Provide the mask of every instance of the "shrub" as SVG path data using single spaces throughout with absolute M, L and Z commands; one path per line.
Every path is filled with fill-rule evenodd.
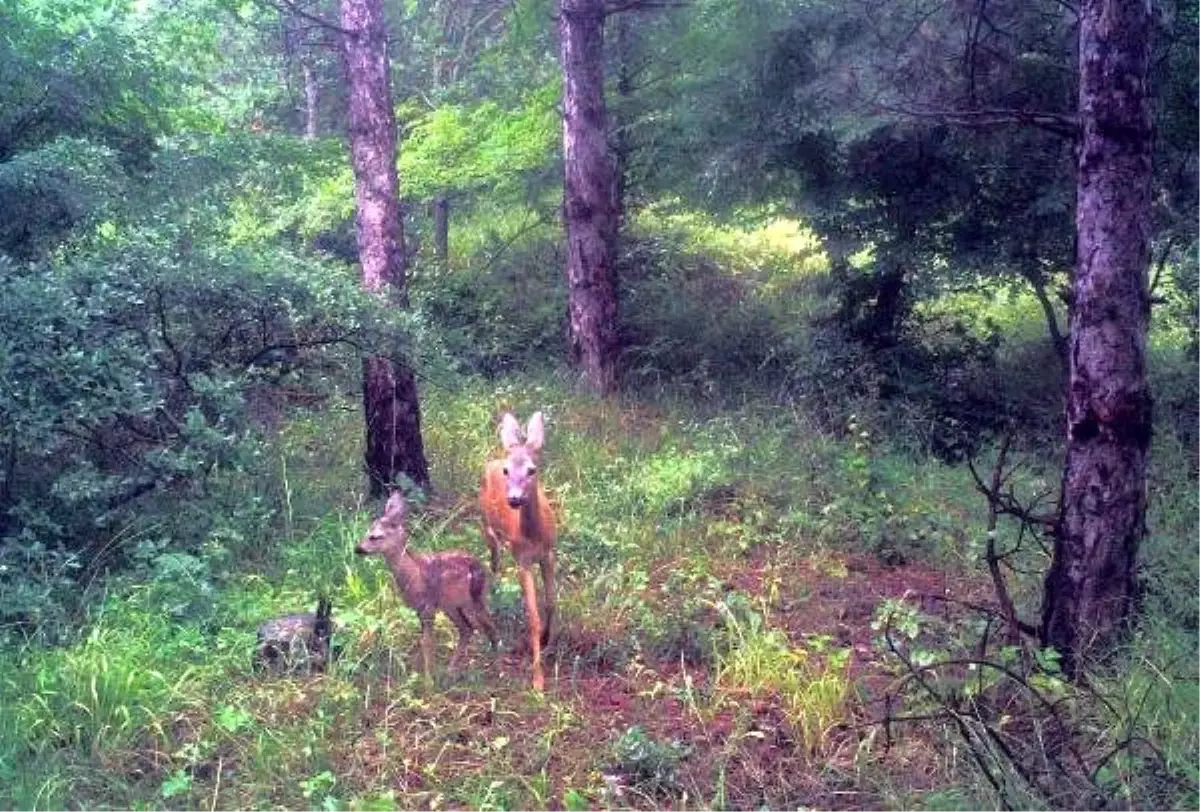
M 0 266 L 0 471 L 0 620 L 35 630 L 58 608 L 72 605 L 75 578 L 129 562 L 134 541 L 149 527 L 175 552 L 194 550 L 230 511 L 190 508 L 223 492 L 231 471 L 256 472 L 263 464 L 261 436 L 293 402 L 336 391 L 343 371 L 363 350 L 398 355 L 408 350 L 405 327 L 340 270 L 279 249 L 192 249 L 158 233 L 136 233 L 73 252 L 45 267 Z

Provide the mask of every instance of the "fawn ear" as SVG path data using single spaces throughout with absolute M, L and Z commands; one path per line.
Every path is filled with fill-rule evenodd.
M 385 506 L 384 516 L 394 520 L 403 518 L 406 511 L 406 504 L 401 490 L 393 490 Z
M 544 440 L 544 423 L 542 411 L 538 411 L 533 414 L 530 419 L 526 431 L 525 445 L 534 451 L 538 451 L 542 448 Z
M 521 444 L 521 434 L 519 422 L 511 413 L 505 413 L 501 421 L 499 432 L 501 443 L 504 448 L 508 449 Z

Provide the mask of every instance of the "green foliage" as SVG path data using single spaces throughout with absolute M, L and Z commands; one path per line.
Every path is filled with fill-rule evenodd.
M 686 755 L 686 749 L 676 742 L 663 742 L 656 739 L 636 724 L 625 731 L 612 743 L 612 754 L 615 761 L 615 767 L 635 792 L 654 798 L 668 797 L 678 792 L 677 772 L 680 760 Z
M 67 255 L 35 273 L 8 266 L 2 280 L 3 325 L 0 329 L 0 414 L 4 432 L 3 543 L 0 559 L 7 566 L 0 580 L 0 614 L 35 631 L 71 602 L 71 577 L 132 559 L 132 547 L 103 543 L 112 534 L 132 540 L 148 532 L 181 550 L 194 549 L 220 522 L 209 510 L 188 511 L 182 506 L 222 491 L 229 475 L 262 469 L 261 429 L 277 423 L 292 390 L 320 397 L 338 390 L 344 369 L 364 350 L 400 355 L 408 353 L 405 326 L 336 269 L 286 251 L 183 248 L 153 234 L 138 234 Z
M 784 720 L 800 748 L 815 754 L 824 748 L 828 731 L 844 718 L 851 690 L 848 674 L 850 650 L 830 645 L 827 639 L 816 637 L 795 648 L 780 629 L 769 628 L 766 606 L 755 607 L 743 594 L 732 593 L 716 606 L 724 623 L 722 650 L 718 658 L 717 679 L 719 685 L 736 692 L 746 692 L 753 696 L 776 697 L 781 706 Z
M 475 258 L 469 265 L 448 270 L 425 267 L 418 268 L 413 279 L 413 303 L 436 326 L 446 351 L 465 371 L 493 377 L 519 369 L 553 367 L 565 353 L 566 290 L 562 284 L 557 247 L 533 213 L 523 209 L 518 213 L 525 223 L 500 221 L 472 252 Z
M 0 207 L 10 214 L 0 226 L 0 255 L 6 254 L 16 260 L 40 259 L 76 230 L 84 231 L 113 215 L 130 189 L 130 180 L 120 163 L 119 155 L 110 148 L 79 139 L 64 137 L 24 152 L 0 164 Z
M 522 107 L 506 110 L 489 100 L 470 107 L 446 105 L 414 118 L 406 117 L 406 132 L 399 165 L 403 193 L 412 199 L 427 200 L 438 194 L 464 195 L 487 190 L 488 194 L 503 199 L 521 196 L 526 175 L 553 169 L 558 139 L 559 117 L 554 105 L 561 90 L 556 81 L 529 92 Z

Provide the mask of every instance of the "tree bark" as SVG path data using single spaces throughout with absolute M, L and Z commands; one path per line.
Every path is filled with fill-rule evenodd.
M 347 77 L 349 132 L 356 201 L 355 229 L 364 287 L 377 295 L 390 297 L 398 307 L 407 306 L 402 225 L 398 198 L 397 151 L 397 128 L 391 94 L 390 71 L 382 0 L 340 0 L 344 71 Z M 363 394 L 366 429 L 365 465 L 372 496 L 379 495 L 402 474 L 424 488 L 430 483 L 423 447 L 416 382 L 411 368 L 386 357 L 375 356 L 363 360 Z
M 569 349 L 572 362 L 579 366 L 584 384 L 598 395 L 614 393 L 618 385 L 617 288 L 614 260 L 618 221 L 615 168 L 608 149 L 604 80 L 604 30 L 605 12 L 603 0 L 560 0 L 559 27 L 564 89 L 564 216 L 567 240 L 567 271 L 570 333 Z
M 1081 137 L 1078 167 L 1077 224 L 1078 248 L 1071 309 L 1066 413 L 1067 445 L 1054 559 L 1045 582 L 1042 635 L 1045 643 L 1059 650 L 1066 673 L 1076 677 L 1091 657 L 1108 650 L 1128 624 L 1136 607 L 1136 559 L 1145 530 L 1147 456 L 1151 434 L 1151 401 L 1146 378 L 1146 345 L 1149 313 L 1148 272 L 1151 225 L 1151 163 L 1152 125 L 1147 87 L 1151 17 L 1148 0 L 1084 0 L 1079 9 L 1079 114 Z
M 450 208 L 449 199 L 444 193 L 435 197 L 432 203 L 433 235 L 434 252 L 437 262 L 445 267 L 448 261 L 448 248 L 449 212 Z

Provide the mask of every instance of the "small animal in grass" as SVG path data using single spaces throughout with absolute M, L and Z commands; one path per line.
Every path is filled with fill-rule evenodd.
M 290 615 L 265 622 L 258 629 L 258 642 L 255 657 L 255 665 L 259 668 L 266 667 L 288 670 L 301 669 L 319 671 L 324 670 L 332 654 L 331 639 L 334 628 L 331 599 L 324 597 L 319 598 L 316 612 Z
M 487 635 L 494 651 L 499 641 L 486 602 L 488 578 L 485 568 L 475 556 L 462 551 L 448 551 L 426 554 L 415 554 L 408 548 L 408 534 L 405 526 L 406 504 L 402 494 L 395 490 L 389 497 L 382 516 L 373 522 L 356 551 L 360 555 L 381 554 L 392 573 L 398 590 L 406 604 L 416 612 L 420 621 L 422 662 L 426 678 L 432 678 L 433 629 L 436 612 L 441 610 L 457 628 L 459 636 L 458 644 L 451 660 L 451 669 L 455 667 L 465 653 L 472 634 L 478 627 Z

